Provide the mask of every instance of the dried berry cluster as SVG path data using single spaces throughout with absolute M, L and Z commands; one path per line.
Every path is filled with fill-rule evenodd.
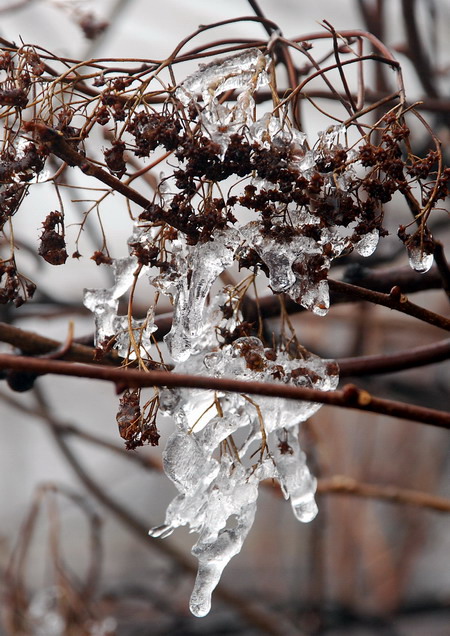
M 9 259 L 5 261 L 0 261 L 0 303 L 4 304 L 12 302 L 16 307 L 20 307 L 24 302 L 32 297 L 36 289 L 36 285 L 25 277 L 18 273 L 14 259 Z
M 43 223 L 43 231 L 40 238 L 40 244 L 38 252 L 49 264 L 58 265 L 64 264 L 68 257 L 64 235 L 64 218 L 61 212 L 54 211 L 49 213 Z
M 145 444 L 158 445 L 159 435 L 156 425 L 156 418 L 158 402 L 156 397 L 151 400 L 141 409 L 140 403 L 141 393 L 141 389 L 126 389 L 120 399 L 119 408 L 116 417 L 120 435 L 125 441 L 125 445 L 128 450 L 132 450 Z

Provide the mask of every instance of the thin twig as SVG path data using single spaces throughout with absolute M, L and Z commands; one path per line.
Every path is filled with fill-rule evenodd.
M 435 326 L 450 332 L 450 319 L 410 302 L 404 294 L 402 294 L 399 287 L 394 287 L 390 294 L 386 294 L 374 291 L 339 281 L 329 279 L 330 290 L 339 293 L 344 293 L 348 297 L 353 297 L 354 300 L 364 300 L 387 307 L 416 318 L 431 325 Z

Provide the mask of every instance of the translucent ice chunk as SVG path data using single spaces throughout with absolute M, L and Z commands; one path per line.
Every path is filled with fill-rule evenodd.
M 191 611 L 197 616 L 204 616 L 210 609 L 212 593 L 226 565 L 240 550 L 254 520 L 259 482 L 263 479 L 278 478 L 285 495 L 290 500 L 295 517 L 304 523 L 313 519 L 317 512 L 314 497 L 316 482 L 309 472 L 298 442 L 298 425 L 320 408 L 320 404 L 259 396 L 253 399 L 237 394 L 179 388 L 162 391 L 161 406 L 165 414 L 172 414 L 176 423 L 176 430 L 169 439 L 164 455 L 164 469 L 180 491 L 168 507 L 164 524 L 150 530 L 150 536 L 164 538 L 177 527 L 186 524 L 200 535 L 192 550 L 199 563 L 198 572 L 190 603 Z M 286 352 L 267 349 L 257 337 L 243 337 L 216 351 L 205 350 L 176 365 L 175 372 L 271 382 L 277 381 L 326 390 L 335 389 L 338 381 L 337 370 L 328 362 L 305 351 L 301 359 L 292 359 Z
M 293 264 L 299 257 L 299 255 L 306 253 L 321 253 L 321 248 L 313 240 L 303 236 L 294 236 L 289 240 L 281 240 L 276 237 L 275 231 L 269 236 L 262 234 L 262 225 L 257 222 L 250 222 L 240 230 L 248 245 L 255 249 L 269 269 L 269 277 L 270 285 L 275 292 L 289 291 L 296 281 L 296 276 L 292 268 Z
M 409 264 L 412 269 L 419 273 L 424 273 L 428 272 L 431 268 L 434 261 L 434 257 L 432 253 L 427 252 L 419 246 L 408 249 Z
M 113 272 L 115 283 L 111 288 L 105 289 L 85 289 L 83 302 L 86 307 L 94 313 L 95 327 L 95 339 L 96 345 L 106 339 L 116 334 L 115 330 L 114 321 L 117 315 L 118 305 L 118 301 L 127 291 L 132 284 L 134 279 L 134 273 L 137 268 L 137 259 L 133 257 L 120 258 L 113 261 Z
M 319 148 L 327 149 L 331 149 L 335 147 L 339 140 L 340 135 L 346 132 L 346 128 L 344 124 L 330 126 L 326 131 L 318 132 Z
M 237 231 L 231 228 L 225 231 L 215 232 L 213 241 L 206 243 L 201 243 L 188 248 L 183 273 L 175 283 L 174 308 L 171 332 L 164 338 L 175 361 L 185 360 L 191 355 L 197 351 L 205 337 L 206 328 L 205 313 L 205 303 L 212 285 L 219 274 L 233 263 L 235 252 L 241 240 Z
M 271 446 L 279 481 L 285 498 L 290 499 L 294 514 L 299 521 L 308 522 L 314 518 L 318 511 L 314 498 L 317 484 L 316 479 L 312 477 L 306 465 L 304 454 L 301 450 L 298 441 L 298 431 L 289 429 L 282 431 L 278 431 L 276 435 L 278 443 Z
M 206 105 L 226 90 L 241 88 L 255 90 L 260 86 L 268 83 L 268 77 L 265 69 L 268 64 L 268 60 L 259 49 L 253 48 L 242 53 L 225 58 L 200 67 L 197 71 L 186 79 L 177 89 L 175 93 L 176 97 L 185 105 L 196 98 L 199 92 L 202 96 L 203 101 Z

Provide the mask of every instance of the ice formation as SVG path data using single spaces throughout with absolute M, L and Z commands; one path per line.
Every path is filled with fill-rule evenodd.
M 434 262 L 434 258 L 433 254 L 428 252 L 420 246 L 415 246 L 408 249 L 409 264 L 411 268 L 420 273 L 424 273 L 428 272 L 431 268 Z
M 199 346 L 203 347 L 210 328 L 205 319 L 205 304 L 211 288 L 218 276 L 233 263 L 236 250 L 240 241 L 239 233 L 232 229 L 214 234 L 213 241 L 191 247 L 186 245 L 184 241 L 178 240 L 174 246 L 173 255 L 170 268 L 163 274 L 151 279 L 154 285 L 164 293 L 172 297 L 174 308 L 171 332 L 164 338 L 174 360 L 181 361 L 196 353 Z
M 111 288 L 101 289 L 85 289 L 83 304 L 94 314 L 95 328 L 95 346 L 101 346 L 107 341 L 114 338 L 119 355 L 133 359 L 140 355 L 145 355 L 152 345 L 151 336 L 157 328 L 154 323 L 154 310 L 151 305 L 145 319 L 137 320 L 132 319 L 130 324 L 128 315 L 118 315 L 119 299 L 125 295 L 134 282 L 138 264 L 136 257 L 131 256 L 113 260 L 113 268 L 114 284 Z M 145 272 L 144 268 L 141 273 Z
M 137 271 L 146 272 L 152 286 L 172 300 L 174 321 L 165 341 L 177 372 L 264 382 L 279 382 L 327 391 L 336 389 L 338 378 L 335 364 L 301 350 L 296 359 L 280 344 L 277 349 L 267 348 L 257 337 L 235 335 L 227 341 L 217 334 L 232 334 L 242 323 L 239 309 L 240 297 L 224 311 L 230 291 L 222 286 L 212 301 L 208 299 L 221 274 L 235 262 L 255 252 L 273 292 L 289 294 L 296 302 L 322 316 L 329 308 L 327 274 L 332 260 L 354 248 L 365 257 L 375 250 L 379 236 L 378 226 L 365 220 L 353 194 L 354 158 L 347 163 L 344 126 L 333 126 L 318 135 L 317 143 L 310 149 L 304 134 L 293 127 L 284 108 L 257 116 L 253 92 L 270 84 L 271 61 L 257 49 L 252 49 L 202 67 L 178 86 L 174 93 L 185 112 L 186 148 L 178 147 L 172 160 L 179 163 L 173 174 L 163 178 L 159 191 L 160 209 L 170 214 L 188 210 L 183 219 L 195 229 L 196 239 L 182 232 L 164 234 L 164 226 L 148 214 L 136 227 L 130 243 L 131 256 L 114 261 L 114 284 L 110 289 L 86 290 L 85 304 L 95 315 L 97 344 L 113 337 L 120 354 L 128 358 L 142 354 L 150 347 L 154 324 L 152 307 L 145 321 L 132 321 L 130 316 L 118 316 L 118 300 L 134 283 Z M 277 480 L 297 519 L 307 523 L 318 513 L 314 498 L 316 481 L 309 471 L 298 441 L 299 424 L 312 415 L 321 404 L 183 388 L 161 391 L 160 410 L 175 419 L 175 429 L 163 454 L 164 470 L 177 487 L 179 493 L 169 505 L 164 524 L 149 531 L 153 537 L 167 537 L 176 528 L 185 524 L 200 535 L 192 551 L 200 563 L 191 602 L 191 611 L 202 617 L 210 610 L 211 596 L 226 565 L 240 550 L 254 520 L 260 481 L 267 479 Z M 235 173 L 243 183 L 238 195 L 214 200 L 215 177 L 219 183 Z M 131 246 L 150 242 L 160 258 L 143 267 Z M 229 90 L 237 91 L 236 102 L 221 103 L 220 95 Z M 207 206 L 221 221 L 207 231 Z M 259 212 L 250 221 L 242 209 Z M 234 169 L 221 171 L 230 161 Z
M 259 481 L 266 479 L 277 479 L 286 499 L 290 499 L 294 514 L 299 521 L 308 522 L 316 516 L 317 509 L 314 499 L 316 480 L 310 474 L 298 442 L 298 425 L 318 410 L 320 404 L 262 397 L 254 399 L 244 395 L 181 388 L 164 390 L 160 397 L 161 410 L 175 419 L 176 429 L 169 439 L 163 457 L 165 472 L 178 488 L 179 494 L 168 507 L 164 525 L 151 529 L 150 534 L 155 537 L 166 537 L 177 527 L 187 525 L 200 536 L 192 551 L 200 563 L 190 605 L 195 616 L 204 616 L 209 612 L 212 593 L 226 564 L 239 552 L 255 517 Z M 336 388 L 338 379 L 335 365 L 307 353 L 302 360 L 290 358 L 287 353 L 266 348 L 257 337 L 243 337 L 217 351 L 197 353 L 175 367 L 175 372 L 267 382 L 278 381 L 295 385 L 312 387 L 326 391 Z

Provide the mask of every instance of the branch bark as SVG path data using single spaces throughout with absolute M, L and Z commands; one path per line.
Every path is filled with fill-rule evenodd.
M 376 397 L 353 385 L 346 385 L 342 390 L 324 392 L 319 390 L 282 384 L 239 380 L 227 378 L 219 378 L 171 373 L 167 371 L 142 371 L 124 368 L 119 369 L 103 365 L 85 365 L 54 360 L 47 360 L 0 354 L 0 369 L 13 369 L 42 374 L 50 373 L 54 374 L 96 379 L 115 383 L 117 390 L 121 391 L 128 387 L 152 387 L 159 386 L 203 389 L 225 391 L 316 402 L 340 407 L 372 412 L 431 425 L 442 428 L 450 429 L 450 413 Z

